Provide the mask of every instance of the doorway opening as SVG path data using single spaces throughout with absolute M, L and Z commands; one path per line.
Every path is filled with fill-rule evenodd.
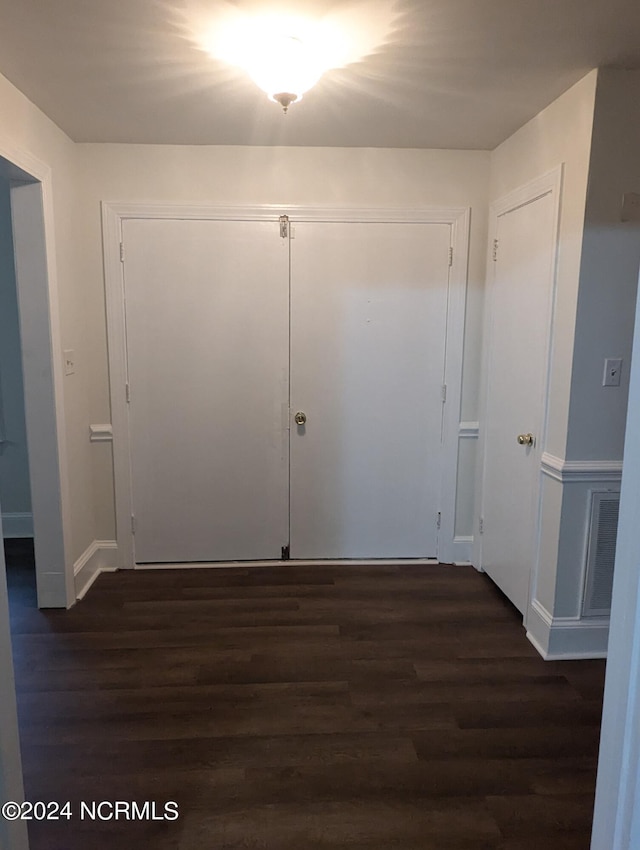
M 2 347 L 2 368 L 0 372 L 0 509 L 2 513 L 3 537 L 9 563 L 23 574 L 24 580 L 36 586 L 38 608 L 68 607 L 75 602 L 73 570 L 66 557 L 67 510 L 65 452 L 59 426 L 63 419 L 61 375 L 62 363 L 55 363 L 59 348 L 54 266 L 51 240 L 52 212 L 49 191 L 50 174 L 46 166 L 18 153 L 15 157 L 0 157 L 0 292 Z M 18 163 L 27 160 L 23 169 Z

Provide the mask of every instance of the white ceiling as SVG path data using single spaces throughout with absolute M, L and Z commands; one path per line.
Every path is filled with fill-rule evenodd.
M 295 9 L 318 15 L 347 12 L 364 26 L 383 14 L 391 24 L 384 44 L 361 62 L 328 73 L 286 116 L 240 71 L 218 62 L 185 37 L 185 22 L 192 0 L 0 0 L 0 71 L 77 142 L 425 147 L 492 149 L 592 68 L 603 65 L 640 69 L 640 0 L 297 0 Z M 217 13 L 229 0 L 196 0 Z M 259 0 L 231 0 L 232 5 L 244 8 Z

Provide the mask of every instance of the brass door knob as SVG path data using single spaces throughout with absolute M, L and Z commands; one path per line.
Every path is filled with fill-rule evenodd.
M 294 417 L 296 424 L 300 426 L 305 424 L 307 420 L 306 414 L 303 412 L 297 412 Z
M 534 446 L 535 438 L 530 432 L 526 434 L 522 434 L 518 435 L 517 440 L 520 445 L 530 446 Z

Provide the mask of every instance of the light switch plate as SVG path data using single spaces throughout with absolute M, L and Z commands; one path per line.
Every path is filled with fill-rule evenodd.
M 71 375 L 75 373 L 75 350 L 63 350 L 65 375 Z
M 603 380 L 603 386 L 608 387 L 616 387 L 620 386 L 622 359 L 620 358 L 607 358 L 605 360 Z

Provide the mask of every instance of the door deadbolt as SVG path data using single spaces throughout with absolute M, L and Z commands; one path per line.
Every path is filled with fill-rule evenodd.
M 520 445 L 530 446 L 534 446 L 535 438 L 530 432 L 526 434 L 522 434 L 518 435 L 517 440 Z
M 296 424 L 300 426 L 305 424 L 307 420 L 306 414 L 303 412 L 297 412 L 294 417 Z

